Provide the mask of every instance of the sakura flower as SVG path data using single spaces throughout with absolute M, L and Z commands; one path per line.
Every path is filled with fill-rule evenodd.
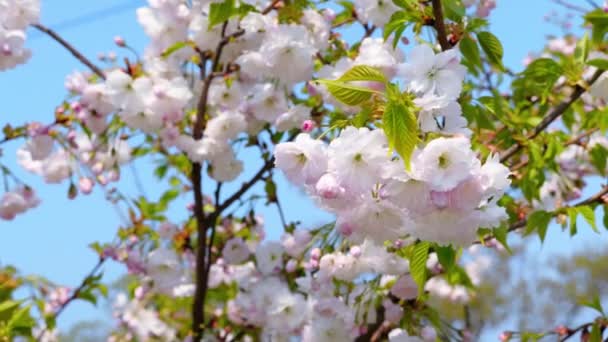
M 255 253 L 257 265 L 258 269 L 264 274 L 269 274 L 274 273 L 282 269 L 283 261 L 283 253 L 284 251 L 281 243 L 274 241 L 266 241 L 258 246 Z
M 370 130 L 366 128 L 356 128 L 349 126 L 341 132 L 340 136 L 331 142 L 328 150 L 329 162 L 329 171 L 335 174 L 341 185 L 348 191 L 359 193 L 365 193 L 371 191 L 373 187 L 382 177 L 387 171 L 387 165 L 390 165 L 389 161 L 387 140 L 382 130 Z
M 248 258 L 251 253 L 248 246 L 242 238 L 237 237 L 231 239 L 227 241 L 222 251 L 222 255 L 225 261 L 230 264 L 240 264 Z
M 400 9 L 392 1 L 380 0 L 355 0 L 355 6 L 357 13 L 364 22 L 370 22 L 374 25 L 379 27 L 383 27 L 389 20 L 394 13 Z
M 460 64 L 457 50 L 451 49 L 447 51 L 435 54 L 431 47 L 427 45 L 422 44 L 414 47 L 411 52 L 409 62 L 402 65 L 400 71 L 402 76 L 409 82 L 408 87 L 414 92 L 421 95 L 430 93 L 440 96 L 444 96 L 450 99 L 454 99 L 459 96 L 462 88 L 462 84 L 466 70 L 464 66 Z
M 449 190 L 453 188 L 461 182 L 469 178 L 473 171 L 479 168 L 480 164 L 476 157 L 471 149 L 469 140 L 461 137 L 447 138 L 442 137 L 431 141 L 422 150 L 418 150 L 414 155 L 412 159 L 412 173 L 414 178 L 428 182 L 435 189 L 441 191 Z
M 423 340 L 418 337 L 412 336 L 409 335 L 408 332 L 402 329 L 398 328 L 391 330 L 388 335 L 389 342 L 423 342 Z
M 314 184 L 322 175 L 327 169 L 327 154 L 325 146 L 321 141 L 313 139 L 308 134 L 300 133 L 293 142 L 288 142 L 282 143 L 276 146 L 274 154 L 276 159 L 275 163 L 276 167 L 283 171 L 289 180 L 299 185 L 310 184 Z

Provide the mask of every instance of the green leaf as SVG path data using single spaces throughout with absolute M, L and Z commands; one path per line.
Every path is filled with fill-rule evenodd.
M 411 15 L 404 11 L 399 11 L 394 13 L 391 17 L 389 21 L 385 26 L 383 32 L 383 39 L 386 41 L 391 34 L 394 33 L 393 42 L 393 48 L 395 48 L 399 41 L 403 32 L 407 27 L 412 19 Z
M 553 217 L 552 213 L 540 210 L 532 213 L 528 218 L 526 225 L 526 235 L 536 230 L 538 234 L 542 244 L 544 241 L 549 223 Z
M 482 31 L 477 33 L 477 37 L 480 45 L 483 50 L 488 58 L 489 62 L 494 66 L 500 70 L 504 70 L 502 60 L 504 52 L 502 45 L 496 36 L 491 33 L 486 31 Z
M 443 267 L 448 273 L 453 267 L 456 264 L 457 252 L 452 246 L 441 246 L 437 245 L 433 247 L 440 263 Z
M 335 80 L 317 80 L 316 82 L 320 83 L 326 86 L 328 90 L 336 99 L 345 104 L 353 106 L 358 105 L 370 99 L 371 95 L 378 92 L 372 89 L 356 86 L 352 85 L 348 83 Z
M 443 3 L 445 9 L 445 13 L 446 17 L 453 21 L 460 22 L 462 18 L 465 14 L 465 8 L 461 0 L 444 0 Z
M 575 50 L 574 56 L 577 63 L 584 64 L 586 61 L 588 57 L 590 46 L 590 40 L 588 36 L 588 33 L 585 33 L 585 34 L 577 43 Z
M 585 22 L 592 24 L 592 39 L 593 43 L 598 44 L 602 43 L 605 35 L 608 30 L 608 14 L 603 11 L 602 9 L 598 9 L 589 13 L 585 17 Z
M 97 299 L 94 294 L 90 291 L 81 291 L 78 295 L 77 299 L 78 298 L 86 301 L 89 302 L 95 306 L 96 306 L 97 302 Z
M 386 105 L 385 111 L 383 115 L 383 128 L 387 138 L 390 148 L 396 151 L 403 159 L 406 169 L 410 168 L 411 157 L 418 142 L 418 126 L 417 121 L 412 109 L 407 107 L 403 102 L 390 99 Z
M 476 67 L 481 66 L 481 60 L 479 48 L 476 42 L 471 38 L 466 36 L 461 39 L 459 44 L 460 50 L 462 54 L 469 62 Z
M 587 64 L 595 67 L 602 70 L 608 70 L 608 59 L 604 59 L 600 58 L 598 59 L 592 59 L 587 61 Z
M 608 229 L 608 204 L 605 204 L 603 207 L 604 211 L 603 224 L 605 229 Z
M 509 246 L 507 242 L 508 235 L 509 231 L 508 227 L 504 226 L 501 226 L 501 227 L 493 229 L 493 234 L 495 238 L 498 242 L 502 244 L 502 245 L 508 252 L 512 254 L 512 251 Z
M 15 313 L 10 319 L 7 325 L 10 330 L 14 330 L 23 331 L 23 329 L 28 329 L 33 327 L 37 323 L 33 319 L 30 314 L 30 307 L 29 305 L 22 308 Z
M 606 316 L 603 310 L 600 299 L 600 296 L 596 294 L 593 297 L 590 301 L 584 301 L 580 303 L 580 305 L 588 307 L 594 309 L 604 316 Z
M 429 252 L 430 243 L 425 241 L 421 241 L 415 245 L 411 253 L 410 258 L 410 273 L 413 279 L 416 283 L 418 287 L 419 296 L 424 293 L 424 286 L 426 282 L 427 278 L 427 269 L 426 264 Z
M 595 220 L 595 215 L 594 211 L 591 206 L 585 205 L 587 206 L 580 206 L 576 207 L 576 209 L 580 215 L 582 215 L 584 219 L 592 228 L 596 233 L 600 233 L 596 225 Z
M 387 81 L 385 76 L 380 69 L 374 67 L 363 65 L 355 66 L 344 73 L 338 80 L 343 82 L 356 81 L 374 81 L 379 82 L 386 83 Z
M 194 43 L 190 41 L 181 41 L 172 45 L 162 52 L 161 56 L 164 60 L 170 56 L 174 53 L 186 47 L 193 46 L 194 46 Z
M 568 208 L 566 211 L 568 215 L 569 219 L 569 225 L 570 235 L 573 236 L 577 233 L 577 221 L 578 211 L 576 208 L 572 207 L 573 208 Z
M 10 312 L 14 311 L 20 304 L 20 302 L 9 300 L 0 303 L 0 315 L 1 313 L 3 317 L 7 312 L 9 316 L 10 314 Z
M 216 25 L 225 22 L 233 16 L 239 14 L 235 4 L 235 0 L 226 0 L 220 3 L 213 3 L 210 5 L 208 21 L 209 21 L 208 28 L 210 29 Z

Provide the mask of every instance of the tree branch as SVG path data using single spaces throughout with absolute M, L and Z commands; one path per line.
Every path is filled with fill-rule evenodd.
M 257 173 L 247 182 L 243 184 L 239 190 L 234 193 L 229 197 L 220 205 L 216 209 L 215 214 L 221 213 L 236 201 L 254 185 L 263 178 L 264 173 L 273 168 L 275 159 L 272 157 L 267 160 Z
M 445 25 L 442 5 L 440 0 L 432 0 L 432 4 L 433 14 L 435 18 L 434 21 L 434 26 L 437 32 L 437 38 L 440 45 L 443 51 L 449 50 L 452 46 L 447 38 L 447 34 Z
M 554 121 L 558 118 L 576 101 L 584 94 L 588 87 L 592 85 L 602 74 L 604 70 L 597 70 L 587 82 L 585 87 L 581 85 L 577 84 L 568 99 L 560 103 L 550 111 L 526 138 L 525 140 L 529 140 L 533 139 L 543 131 Z M 522 149 L 522 143 L 518 141 L 503 153 L 500 159 L 503 163 L 509 159 Z
M 71 296 L 64 302 L 61 305 L 52 315 L 55 320 L 65 309 L 69 304 L 78 298 L 82 290 L 88 285 L 89 279 L 93 278 L 107 259 L 101 256 L 97 263 L 85 277 L 82 281 L 80 285 L 73 291 Z M 42 328 L 35 340 L 39 340 L 45 332 L 47 328 L 43 329 Z
M 207 283 L 210 266 L 210 256 L 211 246 L 215 231 L 214 225 L 218 214 L 216 213 L 205 218 L 203 203 L 202 174 L 202 163 L 194 162 L 192 164 L 191 179 L 193 187 L 194 197 L 194 213 L 197 224 L 197 242 L 195 276 L 195 291 L 192 309 L 192 327 L 195 341 L 201 340 L 204 334 L 204 329 L 205 319 L 204 314 L 206 296 L 208 287 Z M 206 122 L 205 118 L 209 89 L 214 78 L 218 76 L 216 72 L 219 68 L 221 55 L 225 46 L 233 39 L 244 34 L 245 30 L 239 30 L 227 36 L 226 31 L 228 22 L 224 21 L 222 28 L 222 38 L 218 44 L 214 54 L 210 72 L 203 78 L 203 89 L 197 105 L 197 112 L 196 119 L 193 126 L 193 138 L 198 141 L 203 137 L 203 133 Z M 207 247 L 207 232 L 211 227 L 212 233 L 211 240 Z M 201 74 L 205 75 L 205 65 L 201 65 Z
M 105 76 L 102 70 L 95 65 L 88 59 L 77 50 L 69 43 L 51 29 L 46 27 L 41 24 L 33 24 L 32 26 L 42 32 L 48 35 L 69 51 L 71 54 L 83 64 L 85 65 L 92 71 L 101 78 L 105 80 Z

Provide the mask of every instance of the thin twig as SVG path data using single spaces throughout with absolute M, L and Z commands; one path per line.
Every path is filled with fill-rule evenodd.
M 105 76 L 102 70 L 94 64 L 77 50 L 69 43 L 60 36 L 54 31 L 52 29 L 48 28 L 41 24 L 33 24 L 32 26 L 44 33 L 48 35 L 68 50 L 72 55 L 96 74 L 101 78 L 105 80 Z
M 94 277 L 106 260 L 106 259 L 101 256 L 97 263 L 85 277 L 82 281 L 80 285 L 73 291 L 71 296 L 64 302 L 61 305 L 52 315 L 55 320 L 66 308 L 72 301 L 77 300 L 81 292 L 88 284 L 90 278 Z M 42 328 L 35 340 L 39 340 L 45 332 L 47 328 L 43 329 Z
M 602 74 L 604 70 L 597 70 L 594 74 L 586 83 L 586 86 L 584 86 L 577 84 L 572 93 L 566 100 L 560 103 L 550 111 L 526 138 L 525 140 L 532 140 L 548 127 L 551 123 L 561 116 L 573 103 L 579 99 L 589 86 L 591 86 Z M 500 159 L 503 163 L 509 159 L 522 149 L 523 145 L 518 141 L 504 152 Z
M 551 0 L 555 3 L 559 5 L 563 6 L 568 9 L 576 11 L 583 13 L 587 13 L 588 11 L 589 10 L 585 8 L 571 3 L 565 0 Z

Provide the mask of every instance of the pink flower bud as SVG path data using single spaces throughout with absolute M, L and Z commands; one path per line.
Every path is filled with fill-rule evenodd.
M 509 341 L 512 335 L 512 333 L 508 331 L 504 331 L 506 332 L 502 332 L 499 336 L 499 339 L 501 342 L 505 342 Z
M 297 267 L 297 261 L 293 259 L 290 259 L 287 263 L 285 268 L 286 272 L 291 273 L 295 271 L 296 271 Z
M 353 257 L 357 258 L 361 256 L 362 252 L 360 247 L 358 246 L 352 246 L 349 251 L 349 252 Z
M 321 255 L 321 250 L 318 248 L 316 247 L 312 249 L 310 253 L 310 258 L 313 260 L 319 260 Z
M 116 182 L 120 180 L 120 171 L 117 169 L 113 169 L 109 171 L 107 175 L 109 181 L 112 182 Z
M 353 233 L 354 229 L 354 228 L 350 223 L 346 222 L 340 225 L 338 229 L 339 233 L 345 236 L 349 236 Z
M 91 193 L 94 186 L 94 182 L 89 178 L 88 177 L 84 177 L 79 179 L 79 190 L 84 194 L 89 194 Z
M 302 131 L 307 133 L 311 132 L 314 128 L 315 126 L 315 122 L 311 120 L 305 120 L 302 124 L 301 129 Z
M 431 326 L 426 326 L 421 329 L 420 333 L 420 337 L 425 341 L 432 342 L 436 341 L 437 338 L 437 334 L 435 329 Z
M 315 188 L 317 192 L 322 198 L 327 199 L 335 199 L 343 195 L 345 191 L 343 187 L 341 187 L 334 175 L 330 173 L 325 173 L 317 182 Z
M 126 45 L 126 43 L 124 39 L 120 36 L 115 36 L 114 38 L 114 42 L 117 46 L 121 47 L 125 47 Z
M 108 181 L 108 180 L 105 175 L 102 174 L 97 176 L 97 181 L 98 181 L 100 185 L 104 186 L 107 185 Z

